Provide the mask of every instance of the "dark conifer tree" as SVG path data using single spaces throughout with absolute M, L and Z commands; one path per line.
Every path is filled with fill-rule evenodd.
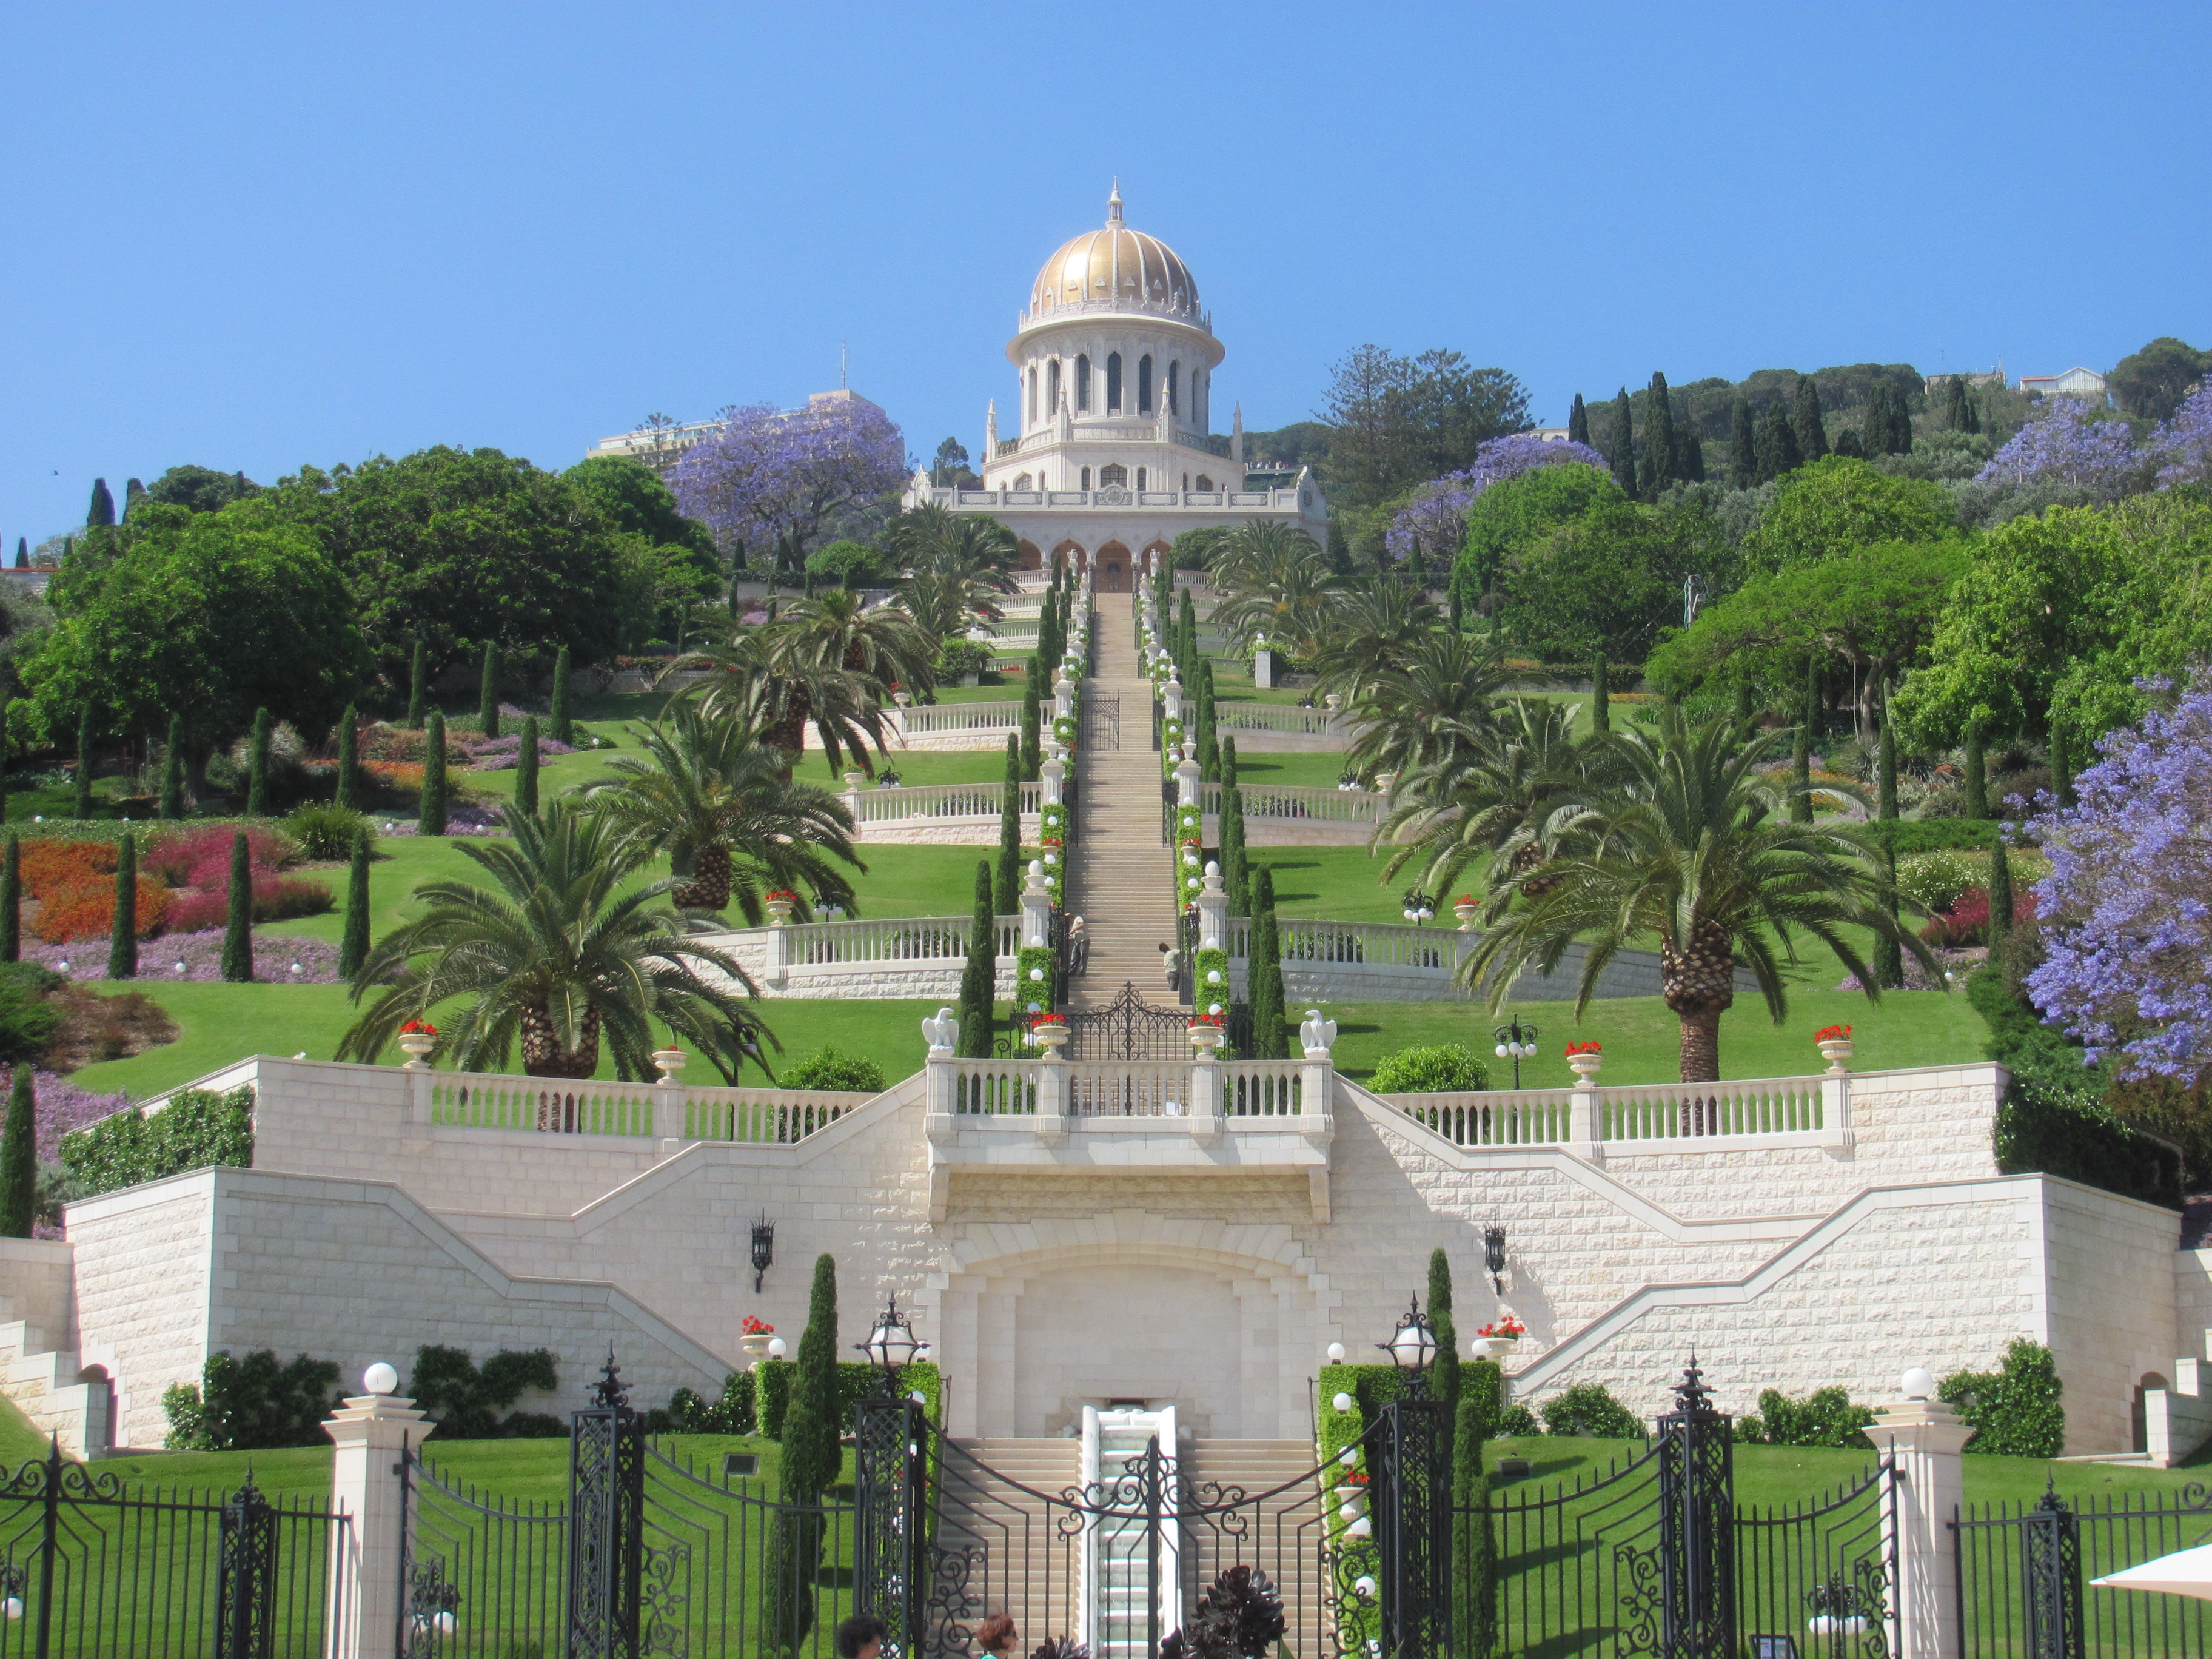
M 426 836 L 443 836 L 447 830 L 448 808 L 445 724 L 442 711 L 433 709 L 427 717 L 424 758 L 424 775 L 418 811 L 418 833 Z
M 1790 799 L 1791 821 L 1806 824 L 1813 822 L 1814 815 L 1810 794 L 1802 791 L 1809 783 L 1812 745 L 1817 735 L 1820 710 L 1820 665 L 1817 657 L 1808 659 L 1797 729 L 1793 742 L 1793 777 L 1801 791 Z
M 1626 495 L 1634 495 L 1637 492 L 1637 477 L 1631 399 L 1624 386 L 1620 389 L 1613 402 L 1607 454 L 1614 480 Z
M 1218 858 L 1229 915 L 1247 915 L 1249 866 L 1240 788 L 1225 781 L 1219 793 L 1218 833 Z
M 1833 452 L 1836 455 L 1863 459 L 1865 453 L 1864 444 L 1860 430 L 1856 428 L 1847 428 L 1838 433 Z
M 1645 418 L 1645 441 L 1638 479 L 1641 495 L 1647 500 L 1656 500 L 1672 483 L 1675 446 L 1670 395 L 1664 374 L 1655 370 L 1648 389 Z
M 515 805 L 520 812 L 534 815 L 538 811 L 539 781 L 538 729 L 536 716 L 526 716 L 518 756 Z
M 225 982 L 245 983 L 252 981 L 251 854 L 247 836 L 242 830 L 234 835 L 230 869 L 225 935 L 221 955 L 221 975 Z
M 257 709 L 249 746 L 246 816 L 258 817 L 268 815 L 268 787 L 272 727 L 270 713 L 265 707 Z
M 999 915 L 1019 915 L 1019 895 L 1024 885 L 1019 814 L 1020 755 L 1018 738 L 1011 734 L 1006 738 L 1005 771 L 994 899 Z
M 422 730 L 427 696 L 428 666 L 428 641 L 417 639 L 412 653 L 410 668 L 410 695 L 404 722 L 409 729 Z
M 134 834 L 126 829 L 118 848 L 106 977 L 112 981 L 135 978 L 137 963 L 137 937 L 136 925 L 137 888 L 136 844 Z
M 88 819 L 92 816 L 94 726 L 93 708 L 87 703 L 81 714 L 72 816 L 80 820 Z
M 112 527 L 118 522 L 115 502 L 103 477 L 94 480 L 86 523 L 88 527 Z
M 961 981 L 959 1052 L 963 1058 L 988 1058 L 991 1050 L 996 978 L 996 926 L 991 865 L 988 860 L 978 860 L 975 875 L 970 939 Z
M 29 558 L 27 548 L 27 538 L 20 536 L 15 558 L 15 568 L 21 569 L 29 568 Z
M 20 959 L 21 896 L 19 840 L 12 832 L 7 836 L 3 851 L 0 851 L 0 962 L 15 962 Z
M 1702 439 L 1693 422 L 1686 419 L 1675 423 L 1674 475 L 1678 482 L 1704 483 L 1707 478 Z
M 173 715 L 169 722 L 166 742 L 158 810 L 160 817 L 166 820 L 179 820 L 185 816 L 182 726 L 181 716 Z
M 1607 732 L 1610 730 L 1609 702 L 1609 665 L 1606 656 L 1601 653 L 1593 662 L 1593 687 L 1590 713 L 1590 725 L 1592 732 Z
M 1898 817 L 1897 793 L 1898 766 L 1894 731 L 1885 703 L 1881 710 L 1882 721 L 1878 741 L 1877 781 L 1877 815 L 1881 822 L 1894 823 Z M 1895 937 L 1884 934 L 1875 940 L 1874 968 L 1878 983 L 1883 989 L 1902 986 L 1904 972 L 1901 945 Z M 1885 835 L 1883 850 L 1887 890 L 1884 901 L 1893 919 L 1898 914 L 1896 854 L 1893 842 Z
M 360 811 L 362 793 L 358 757 L 358 715 L 356 707 L 349 703 L 342 715 L 337 735 L 337 758 L 335 800 L 337 806 L 349 811 Z
M 1792 431 L 1803 462 L 1808 463 L 1822 459 L 1830 453 L 1817 383 L 1812 375 L 1799 375 L 1794 390 L 1791 416 Z
M 483 737 L 489 740 L 499 736 L 500 678 L 500 657 L 497 641 L 488 641 L 484 646 L 480 706 L 480 720 Z
M 370 914 L 370 836 L 365 826 L 356 832 L 349 858 L 346 906 L 338 962 L 338 970 L 343 978 L 351 980 L 368 957 L 371 940 Z
M 1574 396 L 1567 422 L 1569 441 L 1588 445 L 1589 441 L 1588 415 L 1582 395 L 1577 392 Z
M 129 523 L 133 512 L 143 504 L 147 490 L 142 481 L 136 477 L 127 478 L 125 495 L 121 514 L 122 523 Z
M 1990 959 L 2009 967 L 1999 948 L 2013 924 L 2014 901 L 2007 843 L 2001 833 L 1991 850 L 1989 889 L 1988 944 L 1990 951 Z M 2010 976 L 2008 972 L 2004 975 L 2011 989 Z
M 1248 1000 L 1250 1012 L 1255 1059 L 1284 1058 L 1288 1037 L 1285 993 L 1280 966 L 1280 945 L 1271 866 L 1261 865 L 1250 877 L 1252 924 L 1249 963 Z
M 1760 482 L 1758 472 L 1753 418 L 1748 400 L 1738 396 L 1731 405 L 1729 452 L 1731 488 L 1749 489 Z
M 574 741 L 570 702 L 571 650 L 565 643 L 557 651 L 555 663 L 550 714 L 550 737 L 556 743 L 573 745 Z
M 1975 820 L 1987 820 L 1990 816 L 1987 787 L 1986 750 L 1984 740 L 1978 729 L 1968 732 L 1965 744 L 1964 788 L 1966 817 Z
M 27 1238 L 33 1236 L 36 1217 L 36 1194 L 39 1170 L 37 1154 L 33 1071 L 27 1062 L 15 1066 L 4 1130 L 0 1132 L 0 1237 Z
M 1778 403 L 1770 406 L 1759 418 L 1756 437 L 1757 471 L 1760 483 L 1769 482 L 1795 470 L 1802 461 L 1786 410 Z
M 1042 756 L 1042 690 L 1048 671 L 1042 655 L 1033 656 L 1024 676 L 1019 731 L 1022 769 L 1025 777 L 1040 778 Z

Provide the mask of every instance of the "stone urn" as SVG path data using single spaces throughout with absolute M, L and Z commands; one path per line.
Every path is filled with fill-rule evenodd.
M 895 705 L 903 710 L 911 705 L 911 695 L 903 691 L 896 691 L 892 694 Z
M 769 915 L 771 927 L 784 927 L 789 924 L 796 908 L 795 902 L 788 898 L 769 897 L 764 903 Z
M 1215 1060 L 1217 1052 L 1226 1040 L 1224 1027 L 1212 1024 L 1194 1022 L 1188 1027 L 1188 1035 L 1197 1060 L 1209 1062 Z
M 1852 1039 L 1846 1037 L 1824 1040 L 1817 1044 L 1819 1051 L 1828 1063 L 1826 1072 L 1828 1075 L 1839 1076 L 1848 1073 L 1848 1063 L 1853 1053 L 1854 1046 Z
M 771 1333 L 754 1333 L 740 1335 L 740 1345 L 750 1362 L 747 1369 L 754 1369 L 769 1356 L 770 1344 L 774 1340 Z
M 398 1040 L 398 1046 L 409 1057 L 403 1068 L 416 1071 L 426 1069 L 427 1058 L 434 1049 L 437 1041 L 436 1037 L 426 1032 L 401 1033 Z
M 1520 1339 L 1510 1335 L 1476 1337 L 1471 1345 L 1476 1358 L 1502 1364 L 1517 1352 Z
M 688 1062 L 688 1055 L 680 1048 L 672 1047 L 653 1052 L 650 1056 L 659 1074 L 659 1082 L 673 1086 L 680 1085 L 684 1071 Z
M 1472 901 L 1462 900 L 1454 903 L 1453 911 L 1459 922 L 1459 932 L 1474 932 L 1474 926 L 1480 907 Z
M 1032 1027 L 1031 1035 L 1043 1058 L 1048 1060 L 1058 1060 L 1060 1057 L 1060 1052 L 1068 1041 L 1070 1034 L 1065 1021 L 1042 1022 Z
M 1582 1083 L 1588 1085 L 1595 1079 L 1603 1063 L 1602 1053 L 1593 1053 L 1569 1055 L 1568 1060 L 1569 1066 Z

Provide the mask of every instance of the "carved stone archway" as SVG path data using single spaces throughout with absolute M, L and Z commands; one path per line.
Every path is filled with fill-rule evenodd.
M 1036 570 L 1043 568 L 1043 555 L 1036 544 L 1024 538 L 1018 542 L 1018 568 L 1025 570 Z
M 1064 562 L 1079 573 L 1087 568 L 1085 550 L 1078 543 L 1071 538 L 1064 540 L 1052 550 L 1052 564 L 1056 569 Z
M 1097 588 L 1102 592 L 1120 592 L 1127 591 L 1130 584 L 1131 556 L 1127 547 L 1117 540 L 1109 540 L 1097 550 L 1092 561 Z

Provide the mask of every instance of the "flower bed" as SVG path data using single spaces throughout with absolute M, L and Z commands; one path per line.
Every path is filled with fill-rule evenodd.
M 138 956 L 138 981 L 220 982 L 221 957 L 225 929 L 210 928 L 189 932 L 169 932 L 141 945 Z M 252 939 L 256 981 L 272 983 L 338 983 L 337 945 L 324 940 L 255 933 Z M 26 940 L 21 957 L 78 981 L 103 980 L 106 970 L 105 951 L 82 945 L 33 944 Z M 289 970 L 296 961 L 302 971 L 295 975 Z
M 67 889 L 54 892 L 40 901 L 31 929 L 40 939 L 53 945 L 109 938 L 115 922 L 115 896 L 111 875 L 108 885 Z M 137 885 L 134 924 L 139 939 L 149 938 L 168 922 L 173 895 L 158 879 L 142 876 Z

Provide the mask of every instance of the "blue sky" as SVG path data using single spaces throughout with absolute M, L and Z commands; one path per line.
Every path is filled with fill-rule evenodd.
M 441 442 L 499 447 L 556 467 L 656 409 L 683 418 L 836 386 L 841 340 L 850 340 L 853 385 L 888 408 L 922 456 L 950 431 L 977 447 L 986 398 L 1012 391 L 1002 349 L 1038 264 L 1062 239 L 1099 222 L 1109 178 L 1120 175 L 1131 219 L 1186 257 L 1229 351 L 1215 400 L 1262 428 L 1310 415 L 1333 362 L 1357 343 L 1450 347 L 1522 375 L 1543 420 L 1625 382 L 1869 360 L 2039 372 L 2111 362 L 2160 332 L 2212 346 L 2204 87 L 2212 10 L 2198 5 L 1226 6 L 50 5 L 0 4 L 8 162 L 1 171 L 0 535 L 39 537 L 81 520 L 89 485 L 192 461 L 258 477 Z

